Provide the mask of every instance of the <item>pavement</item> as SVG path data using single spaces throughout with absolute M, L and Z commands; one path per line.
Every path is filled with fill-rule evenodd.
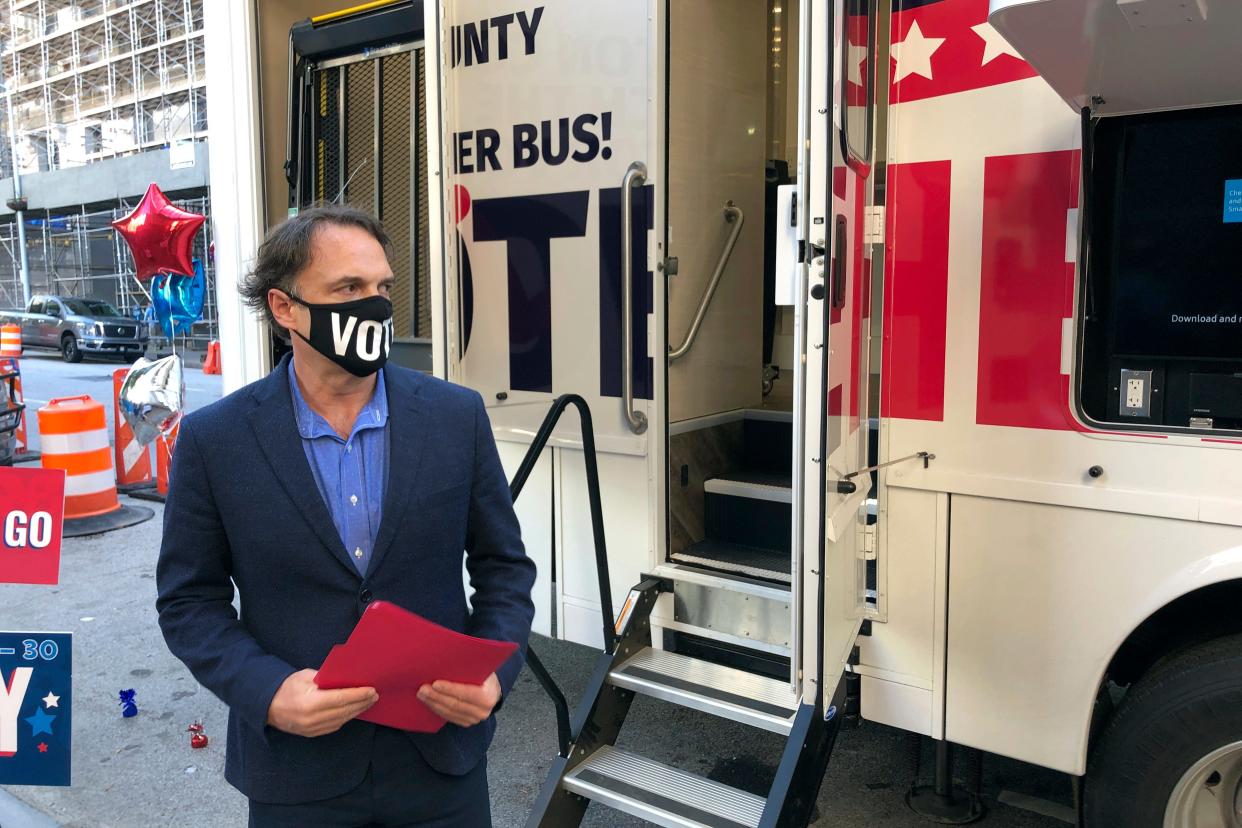
M 61 825 L 76 828 L 145 828 L 149 826 L 244 826 L 246 801 L 223 780 L 226 708 L 167 651 L 156 623 L 154 574 L 162 526 L 160 505 L 152 521 L 107 534 L 65 541 L 59 586 L 0 585 L 7 629 L 74 632 L 73 785 L 66 788 L 0 787 L 0 827 L 19 828 Z M 780 737 L 646 698 L 637 699 L 618 745 L 759 794 L 766 790 L 783 746 Z M 818 797 L 815 826 L 887 826 L 911 828 L 928 824 L 905 808 L 904 796 L 915 773 L 909 734 L 867 722 L 841 733 Z M 527 671 L 506 702 L 488 764 L 495 826 L 522 826 L 556 751 L 556 728 L 552 705 Z M 990 812 L 981 824 L 993 828 L 1057 828 L 1066 822 L 1005 803 L 1018 801 L 1048 813 L 1066 813 L 1070 791 L 1066 776 L 990 755 L 983 765 L 983 793 Z M 52 358 L 35 357 L 22 363 L 28 396 L 45 401 L 56 395 L 89 392 L 99 400 L 110 399 L 113 364 L 66 365 Z M 580 696 L 597 653 L 579 645 L 537 637 L 531 642 L 573 705 Z M 186 377 L 189 404 L 202 405 L 219 395 L 219 379 L 188 371 Z M 589 826 L 639 826 L 647 823 L 593 805 L 584 823 Z M 203 750 L 190 749 L 186 727 L 195 720 L 204 721 L 211 743 Z M 134 687 L 140 714 L 123 719 L 117 693 Z M 927 782 L 932 764 L 930 745 L 923 740 L 920 777 Z

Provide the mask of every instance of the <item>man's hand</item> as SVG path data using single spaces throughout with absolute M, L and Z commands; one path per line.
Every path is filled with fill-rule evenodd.
M 439 680 L 420 688 L 417 697 L 439 716 L 456 725 L 468 728 L 488 718 L 501 698 L 501 688 L 497 677 L 494 672 L 480 685 L 464 684 Z
M 314 683 L 315 670 L 305 669 L 289 675 L 278 689 L 269 707 L 267 723 L 284 732 L 306 737 L 316 737 L 332 733 L 369 708 L 379 699 L 374 688 L 367 687 L 326 690 L 320 688 Z

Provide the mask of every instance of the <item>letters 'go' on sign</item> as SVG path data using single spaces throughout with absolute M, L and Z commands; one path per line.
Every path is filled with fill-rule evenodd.
M 64 501 L 65 475 L 63 470 L 34 468 L 0 467 L 0 583 L 58 584 Z

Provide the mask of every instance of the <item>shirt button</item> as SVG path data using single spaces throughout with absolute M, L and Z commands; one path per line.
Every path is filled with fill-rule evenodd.
M 354 555 L 357 559 L 361 559 L 363 556 L 363 550 L 359 547 L 354 550 Z
M 358 502 L 358 497 L 355 495 L 351 495 L 350 500 L 351 505 L 355 505 L 356 506 Z
M 346 446 L 347 453 L 352 453 L 352 444 L 347 444 L 347 448 Z

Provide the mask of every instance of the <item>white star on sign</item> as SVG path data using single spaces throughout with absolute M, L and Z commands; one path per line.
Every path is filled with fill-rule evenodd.
M 59 696 L 55 695 L 49 691 L 48 695 L 42 699 L 47 708 L 58 707 Z
M 893 45 L 892 52 L 896 65 L 894 82 L 899 82 L 910 75 L 917 74 L 929 79 L 933 78 L 931 63 L 932 56 L 945 41 L 945 38 L 929 38 L 924 36 L 916 19 L 911 26 L 904 41 Z
M 981 65 L 986 65 L 995 59 L 1003 55 L 1009 55 L 1021 59 L 1021 57 L 1007 40 L 986 21 L 980 24 L 971 27 L 972 31 L 984 41 L 985 47 Z
M 848 82 L 865 88 L 862 72 L 862 65 L 866 60 L 870 50 L 865 46 L 858 46 L 851 43 L 848 46 L 849 55 L 848 60 Z

